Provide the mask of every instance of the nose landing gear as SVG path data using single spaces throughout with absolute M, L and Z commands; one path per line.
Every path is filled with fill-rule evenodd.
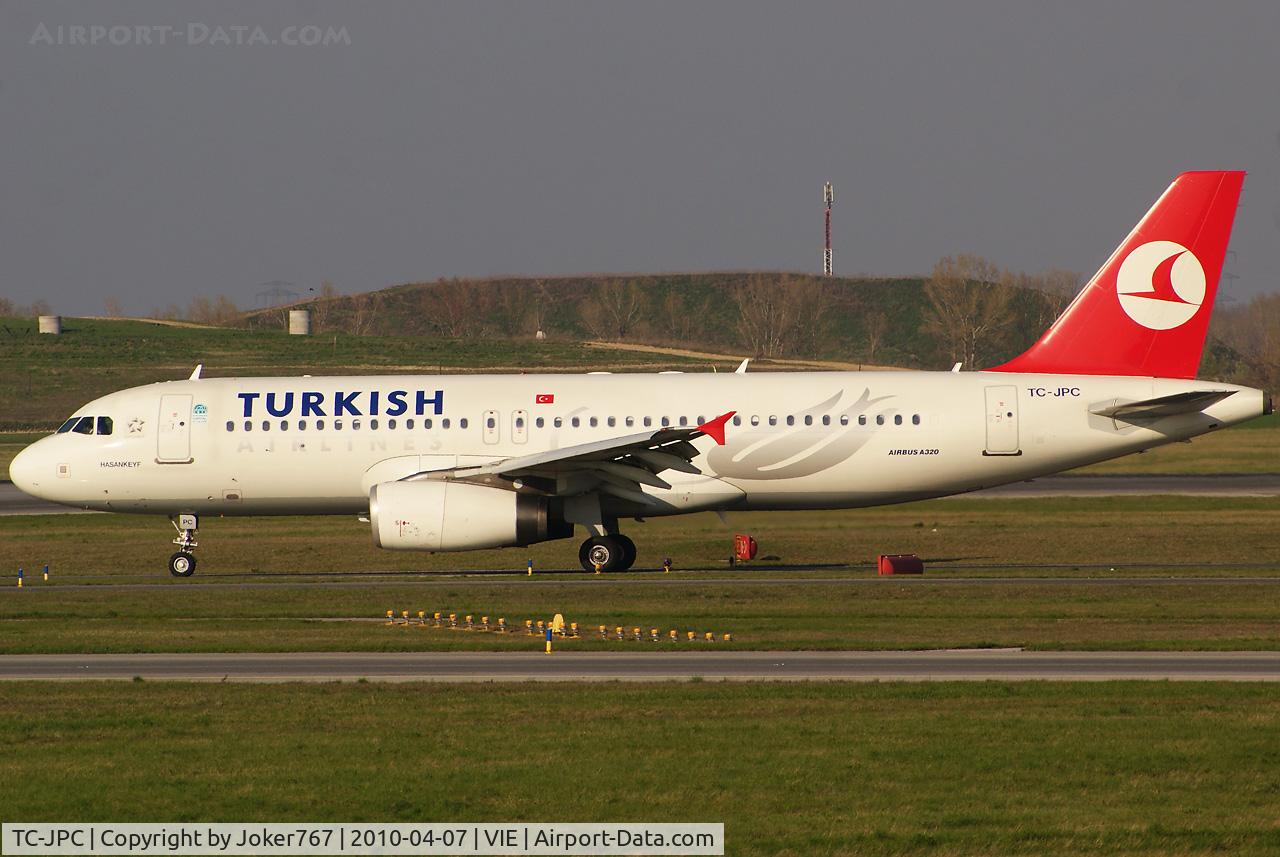
M 172 542 L 180 548 L 169 559 L 168 565 L 171 575 L 178 577 L 189 577 L 194 574 L 196 567 L 196 559 L 192 552 L 197 546 L 196 535 L 198 523 L 198 518 L 194 515 L 182 514 L 171 519 L 178 535 Z

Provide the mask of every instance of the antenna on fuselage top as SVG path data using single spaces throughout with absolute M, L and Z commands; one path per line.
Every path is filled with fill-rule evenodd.
M 204 364 L 197 364 L 190 376 L 189 375 L 189 380 L 195 381 L 200 379 L 201 372 Z

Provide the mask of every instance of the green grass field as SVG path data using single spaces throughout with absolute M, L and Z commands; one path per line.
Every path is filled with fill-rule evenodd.
M 724 821 L 728 854 L 1027 854 L 1274 854 L 1280 847 L 1276 767 L 1280 760 L 1280 698 L 1270 686 L 1247 684 L 1114 683 L 914 684 L 416 685 L 209 685 L 136 683 L 6 684 L 0 693 L 0 791 L 7 818 L 49 821 L 417 821 Z
M 1109 499 L 946 500 L 864 511 L 737 515 L 734 528 L 757 535 L 767 560 L 728 570 L 729 532 L 711 515 L 658 520 L 633 528 L 645 568 L 672 556 L 676 571 L 597 576 L 553 571 L 576 568 L 576 540 L 529 549 L 449 555 L 400 554 L 377 551 L 368 542 L 367 525 L 344 519 L 213 520 L 202 530 L 201 567 L 194 579 L 175 582 L 164 570 L 168 536 L 164 519 L 100 515 L 0 518 L 0 557 L 28 569 L 27 587 L 0 587 L 0 652 L 347 650 L 536 646 L 528 637 L 385 627 L 375 622 L 323 621 L 347 618 L 374 619 L 389 609 L 498 616 L 515 625 L 559 612 L 588 629 L 601 625 L 733 633 L 742 648 L 919 648 L 997 646 L 1082 649 L 1274 649 L 1280 646 L 1280 586 L 1234 584 L 1229 578 L 1275 575 L 1280 549 L 1274 537 L 1277 502 L 1271 499 L 1113 498 Z M 878 553 L 917 552 L 929 563 L 928 580 L 1016 576 L 1023 581 L 947 586 L 890 579 L 849 586 L 848 580 L 874 578 L 870 561 Z M 1042 577 L 1168 577 L 1162 585 L 1066 586 L 1037 582 Z M 452 569 L 521 569 L 531 555 L 539 574 L 462 579 L 445 573 Z M 583 648 L 636 646 L 590 638 L 567 644 Z M 1224 577 L 1221 586 L 1179 583 L 1191 575 Z M 52 584 L 44 585 L 38 573 L 45 561 L 52 563 Z M 207 584 L 271 584 L 239 589 Z M 777 584 L 779 578 L 808 580 L 807 584 Z M 142 590 L 103 584 L 146 584 Z

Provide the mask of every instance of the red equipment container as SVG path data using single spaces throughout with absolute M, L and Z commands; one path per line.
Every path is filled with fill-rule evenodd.
M 878 575 L 911 574 L 924 574 L 924 568 L 923 561 L 916 555 L 910 554 L 902 555 L 878 555 L 877 569 Z
M 755 558 L 758 551 L 758 545 L 755 539 L 748 535 L 744 534 L 735 534 L 734 539 L 734 556 L 736 561 L 747 561 Z

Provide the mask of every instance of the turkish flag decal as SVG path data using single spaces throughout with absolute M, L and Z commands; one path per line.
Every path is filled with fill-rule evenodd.
M 535 404 L 553 404 L 555 399 L 554 394 L 537 394 L 535 397 Z

